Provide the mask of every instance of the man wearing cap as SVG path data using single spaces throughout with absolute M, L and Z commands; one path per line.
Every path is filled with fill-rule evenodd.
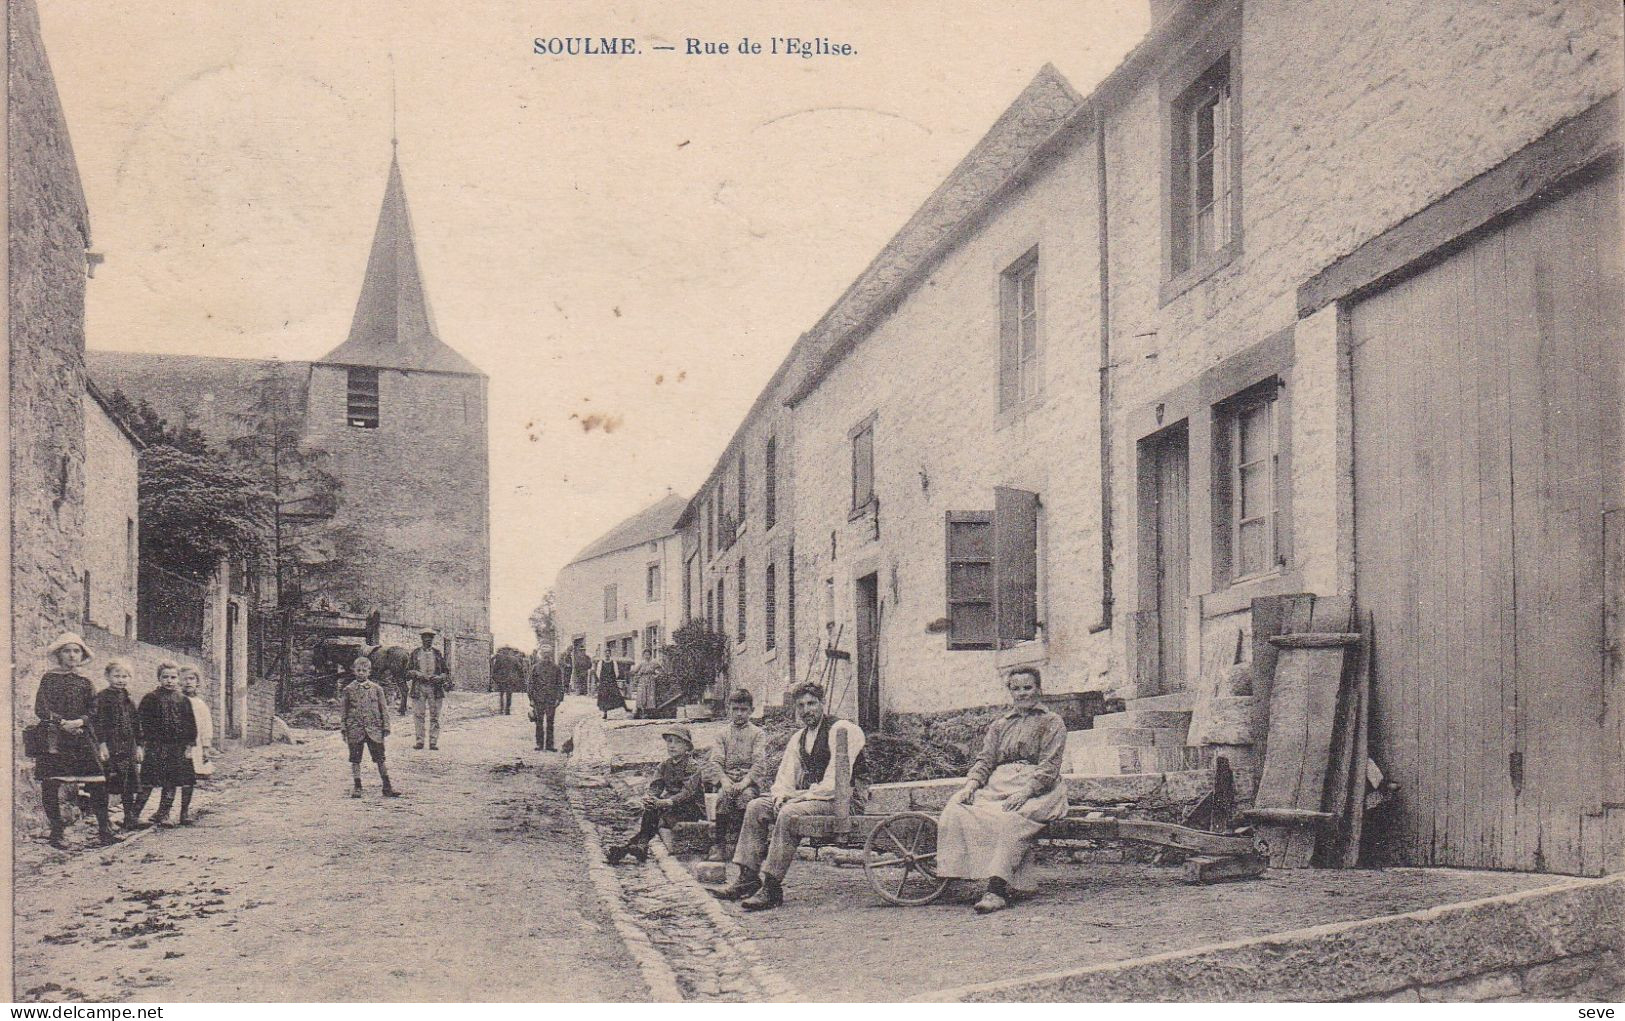
M 845 734 L 853 784 L 853 800 L 858 802 L 863 766 L 864 733 L 856 724 L 826 714 L 823 686 L 814 682 L 805 682 L 791 691 L 801 727 L 788 744 L 768 794 L 749 802 L 733 860 L 740 870 L 737 880 L 725 887 L 711 889 L 714 895 L 727 900 L 742 899 L 741 907 L 753 911 L 775 908 L 783 903 L 782 882 L 794 857 L 799 838 L 794 831 L 798 817 L 833 814 L 835 770 L 834 763 L 839 734 Z
M 626 843 L 608 848 L 607 857 L 610 864 L 619 864 L 629 853 L 641 863 L 647 860 L 649 842 L 657 835 L 660 828 L 705 818 L 701 771 L 693 753 L 693 737 L 687 725 L 675 724 L 661 731 L 669 756 L 661 763 L 643 799 L 639 829 Z
M 451 679 L 443 654 L 433 647 L 437 632 L 425 629 L 420 635 L 422 646 L 413 652 L 408 665 L 410 695 L 413 703 L 415 728 L 415 749 L 423 749 L 425 737 L 425 717 L 428 717 L 428 748 L 437 751 L 441 708 L 445 693 L 451 686 Z

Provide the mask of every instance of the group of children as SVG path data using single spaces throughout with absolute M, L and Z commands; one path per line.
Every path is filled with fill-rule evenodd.
M 102 671 L 107 685 L 99 690 L 80 668 L 94 657 L 80 635 L 68 633 L 53 642 L 46 655 L 55 665 L 42 676 L 35 702 L 36 724 L 32 752 L 53 848 L 67 849 L 66 824 L 61 805 L 62 788 L 75 784 L 86 792 L 98 824 L 98 840 L 103 846 L 120 842 L 110 820 L 109 797 L 119 794 L 123 810 L 121 827 L 126 831 L 169 825 L 177 789 L 180 793 L 180 812 L 174 826 L 192 824 L 191 806 L 198 780 L 213 773 L 209 757 L 214 735 L 209 707 L 198 695 L 200 679 L 196 669 L 165 661 L 156 668 L 157 687 L 135 704 L 128 690 L 135 673 L 127 660 L 111 659 Z M 161 791 L 159 807 L 149 822 L 139 819 L 155 787 Z

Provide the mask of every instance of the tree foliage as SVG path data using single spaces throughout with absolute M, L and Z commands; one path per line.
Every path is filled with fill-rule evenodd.
M 186 423 L 172 424 L 164 418 L 144 399 L 133 400 L 116 388 L 107 398 L 107 404 L 114 415 L 124 422 L 147 447 L 166 446 L 195 456 L 206 457 L 214 453 L 202 432 Z
M 693 703 L 701 698 L 706 687 L 727 668 L 730 643 L 725 635 L 709 628 L 703 619 L 696 617 L 672 632 L 672 642 L 663 651 L 670 675 L 678 680 L 688 702 Z
M 199 580 L 207 575 L 222 557 L 235 556 L 252 559 L 262 555 L 270 528 L 270 499 L 249 475 L 219 456 L 195 453 L 165 445 L 147 447 L 140 458 L 139 493 L 142 557 L 163 569 Z
M 538 650 L 556 650 L 558 637 L 556 617 L 556 606 L 554 592 L 550 589 L 544 593 L 541 601 L 532 611 L 529 617 L 529 623 L 536 637 Z

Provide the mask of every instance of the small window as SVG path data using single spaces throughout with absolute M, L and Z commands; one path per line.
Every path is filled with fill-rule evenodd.
M 727 612 L 726 589 L 726 578 L 718 578 L 716 585 L 716 615 L 715 630 L 719 634 L 726 634 L 726 618 Z
M 765 527 L 770 529 L 776 524 L 776 480 L 777 470 L 776 437 L 768 437 L 764 454 L 764 505 Z
M 993 605 L 994 593 L 992 515 L 985 512 L 950 512 L 946 520 L 946 547 L 947 648 L 951 650 L 985 650 L 994 648 L 995 635 Z
M 618 586 L 614 584 L 604 586 L 603 599 L 604 622 L 614 621 L 618 615 Z
M 654 654 L 659 655 L 661 644 L 661 630 L 658 624 L 651 624 L 646 626 L 643 635 L 643 646 L 645 650 L 652 650 Z
M 1000 410 L 1007 410 L 1035 398 L 1041 390 L 1039 353 L 1040 337 L 1038 274 L 1038 251 L 1035 247 L 1004 272 L 1001 283 L 1000 398 Z
M 379 425 L 380 413 L 378 369 L 353 367 L 348 370 L 346 421 L 349 426 L 357 428 L 376 429 Z
M 1288 551 L 1282 534 L 1281 511 L 1286 495 L 1283 491 L 1281 416 L 1278 381 L 1273 377 L 1214 407 L 1214 461 L 1215 501 L 1214 558 L 1218 584 L 1229 584 L 1275 571 L 1286 564 Z
M 737 482 L 737 504 L 736 527 L 744 523 L 746 519 L 747 507 L 747 484 L 746 463 L 744 450 L 741 449 L 738 455 L 736 468 Z
M 776 622 L 777 612 L 776 571 L 775 564 L 767 564 L 765 575 L 764 602 L 764 643 L 766 650 L 771 651 L 776 648 Z
M 795 551 L 792 545 L 787 552 L 786 622 L 787 626 L 787 657 L 789 674 L 792 679 L 795 677 L 797 644 Z
M 747 594 L 746 573 L 747 567 L 745 558 L 740 558 L 737 565 L 738 578 L 736 595 L 737 613 L 736 641 L 744 644 L 747 634 Z
M 994 488 L 994 512 L 948 512 L 946 542 L 948 646 L 950 650 L 1007 648 L 1039 637 L 1039 501 L 1037 493 L 1003 487 Z
M 661 575 L 661 565 L 657 562 L 648 564 L 646 571 L 646 601 L 653 602 L 661 598 L 662 594 Z
M 852 432 L 851 510 L 857 511 L 870 505 L 874 500 L 873 423 L 872 418 Z
M 715 592 L 707 590 L 706 595 L 705 618 L 707 629 L 711 631 L 716 631 L 715 612 Z
M 126 613 L 124 619 L 124 636 L 131 639 L 135 639 L 135 624 L 133 614 Z
M 1176 275 L 1202 263 L 1232 243 L 1234 225 L 1233 150 L 1234 119 L 1228 54 L 1217 61 L 1181 94 L 1173 109 L 1172 164 L 1170 168 L 1173 231 L 1172 270 Z
M 132 587 L 136 585 L 138 570 L 138 549 L 136 523 L 133 518 L 127 518 L 126 527 L 126 584 Z

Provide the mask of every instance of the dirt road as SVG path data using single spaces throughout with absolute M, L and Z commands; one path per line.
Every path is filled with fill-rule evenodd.
M 307 744 L 249 751 L 217 789 L 199 792 L 200 818 L 194 827 L 149 831 L 116 848 L 55 854 L 18 872 L 16 895 L 16 995 L 20 1000 L 155 1001 L 553 1001 L 645 1000 L 649 989 L 601 905 L 586 869 L 581 830 L 570 813 L 563 782 L 565 756 L 534 752 L 521 698 L 513 716 L 488 716 L 495 695 L 469 695 L 456 703 L 439 752 L 412 751 L 411 718 L 398 718 L 387 746 L 393 776 L 408 797 L 385 802 L 370 763 L 365 763 L 366 797 L 350 799 L 347 759 L 336 734 L 304 732 Z M 560 714 L 571 719 L 591 706 L 573 699 Z

